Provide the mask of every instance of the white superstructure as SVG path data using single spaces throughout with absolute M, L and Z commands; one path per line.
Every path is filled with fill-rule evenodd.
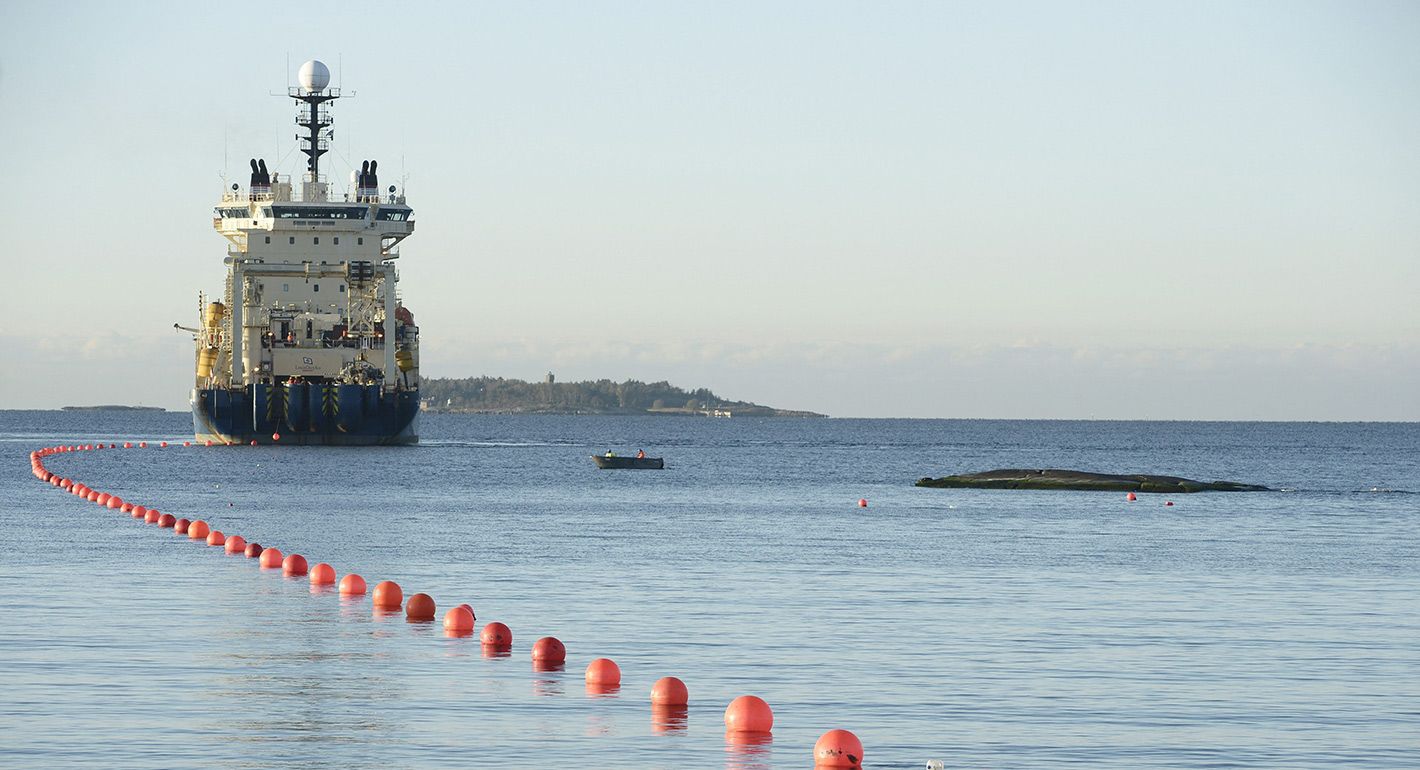
M 213 226 L 228 241 L 226 285 L 220 303 L 202 300 L 203 325 L 198 332 L 197 389 L 241 388 L 247 385 L 289 383 L 380 385 L 384 392 L 418 389 L 418 330 L 411 313 L 402 307 L 396 290 L 398 246 L 414 229 L 413 213 L 398 187 L 379 188 L 377 161 L 367 161 L 353 174 L 351 189 L 336 195 L 319 168 L 321 155 L 326 152 L 331 118 L 327 104 L 340 97 L 339 89 L 329 87 L 329 70 L 317 60 L 302 65 L 299 85 L 288 93 L 302 105 L 296 122 L 307 132 L 301 138 L 309 163 L 296 191 L 296 180 L 267 171 L 264 160 L 252 159 L 250 185 L 231 184 L 214 211 Z

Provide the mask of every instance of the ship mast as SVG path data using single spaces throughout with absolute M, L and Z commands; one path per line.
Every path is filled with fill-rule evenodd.
M 296 124 L 306 130 L 306 136 L 298 134 L 296 138 L 302 143 L 301 151 L 308 156 L 307 171 L 303 186 L 303 199 L 309 201 L 326 201 L 326 186 L 319 173 L 320 157 L 328 151 L 328 142 L 332 134 L 330 127 L 334 122 L 327 104 L 341 97 L 340 88 L 329 88 L 330 74 L 326 65 L 318 61 L 309 61 L 301 67 L 298 77 L 300 85 L 288 88 L 288 96 L 301 103 L 296 118 Z

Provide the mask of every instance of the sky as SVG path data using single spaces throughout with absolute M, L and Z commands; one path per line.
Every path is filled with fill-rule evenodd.
M 278 3 L 57 3 L 10 0 L 0 5 L 0 187 L 7 322 L 0 327 L 0 409 L 124 402 L 184 409 L 192 383 L 193 344 L 171 324 L 196 325 L 199 291 L 221 292 L 225 241 L 211 229 L 211 208 L 254 156 L 286 174 L 302 170 L 288 86 L 303 60 L 322 59 L 348 95 L 334 105 L 336 145 L 322 165 L 340 183 L 363 158 L 379 159 L 382 180 L 402 184 L 416 212 L 416 232 L 401 248 L 401 296 L 420 322 L 423 375 L 666 381 L 736 399 L 845 417 L 1295 420 L 1420 420 L 1420 3 L 1408 2 L 910 2 Z

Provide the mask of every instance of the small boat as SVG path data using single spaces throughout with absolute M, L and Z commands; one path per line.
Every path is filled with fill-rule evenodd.
M 591 455 L 592 459 L 599 469 L 664 469 L 664 462 L 662 457 L 648 457 Z

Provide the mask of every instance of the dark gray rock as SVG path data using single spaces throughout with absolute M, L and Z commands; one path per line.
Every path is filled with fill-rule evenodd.
M 1141 474 L 1106 474 L 1060 469 L 999 469 L 990 471 L 937 478 L 924 477 L 916 482 L 916 486 L 942 488 L 1070 490 L 1163 493 L 1190 493 L 1208 491 L 1238 492 L 1259 491 L 1270 491 L 1268 487 L 1231 481 L 1218 481 L 1206 482 L 1177 477 Z

